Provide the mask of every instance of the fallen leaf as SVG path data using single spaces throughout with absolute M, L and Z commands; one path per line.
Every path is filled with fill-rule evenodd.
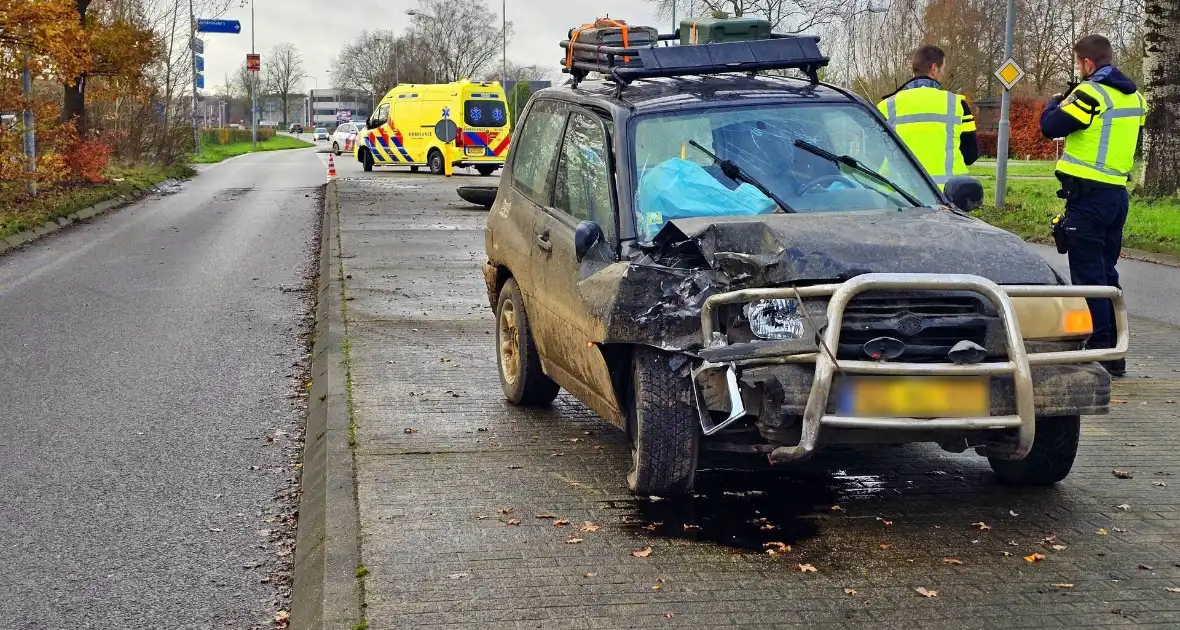
M 1124 479 L 1132 479 L 1133 477 L 1131 473 L 1127 471 L 1112 470 L 1112 474 L 1117 478 Z
M 498 510 L 501 515 L 508 515 L 513 513 L 514 512 L 514 508 L 501 508 Z
M 1109 533 L 1106 529 L 1102 528 L 1101 528 L 1095 531 L 1095 533 L 1099 535 L 1108 535 Z
M 556 519 L 556 515 L 552 514 L 545 513 L 543 514 L 538 514 L 537 513 L 536 518 L 541 519 Z
M 942 563 L 949 565 L 964 565 L 963 561 L 959 559 L 955 558 L 943 558 Z
M 523 466 L 519 465 L 508 465 L 507 468 L 513 470 L 518 470 L 523 468 Z
M 1126 404 L 1129 402 L 1125 399 L 1117 398 L 1111 398 L 1110 401 L 1111 404 Z
M 1156 481 L 1157 482 L 1152 482 L 1151 485 L 1157 487 L 1167 487 L 1167 483 L 1166 482 L 1162 482 Z
M 565 520 L 556 520 L 553 524 L 555 527 L 562 528 L 569 524 L 569 521 Z
M 1020 515 L 1019 514 L 1013 510 L 1010 510 L 1009 512 L 1010 516 L 1016 517 Z
M 588 578 L 595 577 L 599 574 L 596 572 L 585 572 L 583 575 L 584 578 Z
M 787 553 L 791 551 L 791 547 L 790 546 L 780 542 L 768 542 L 763 544 L 763 547 L 768 555 L 774 555 L 782 553 Z
M 456 574 L 452 574 L 448 575 L 448 578 L 453 579 L 459 579 L 469 577 L 469 573 L 454 573 Z
M 1139 564 L 1137 569 L 1144 570 L 1152 570 L 1153 568 L 1152 566 L 1145 564 Z
M 700 531 L 702 526 L 697 525 L 689 524 L 684 524 L 682 527 L 684 532 L 695 531 Z
M 1019 546 L 1019 544 L 1015 541 L 1008 541 L 1006 544 L 1009 546 Z
M 1002 551 L 1001 554 L 1002 555 L 1005 557 L 1011 557 L 1013 554 L 1010 552 L 1006 551 Z
M 289 621 L 290 616 L 289 612 L 280 610 L 275 613 L 274 620 L 277 623 L 285 623 Z
M 579 544 L 583 542 L 583 539 L 571 536 L 566 539 L 566 544 Z
M 836 505 L 829 508 L 833 511 L 843 511 L 842 507 L 838 505 Z
M 984 522 L 977 522 L 972 524 L 972 526 L 977 528 L 982 531 L 987 531 L 992 528 Z
M 843 592 L 847 595 L 854 596 L 858 594 L 857 590 L 853 588 L 845 588 Z
M 663 522 L 656 522 L 654 523 L 650 523 L 644 526 L 643 530 L 644 529 L 647 531 L 654 531 L 658 529 L 662 526 Z
M 675 615 L 671 612 L 665 612 L 663 616 L 664 616 L 665 619 L 673 619 Z
M 1031 563 L 1036 563 L 1046 558 L 1045 554 L 1036 553 L 1032 554 L 1024 557 L 1024 560 Z
M 887 527 L 891 526 L 893 523 L 891 520 L 881 519 L 882 524 Z
M 648 546 L 640 550 L 632 551 L 631 554 L 632 556 L 640 558 L 646 558 L 650 556 L 653 551 L 652 547 Z
M 1132 507 L 1128 504 L 1127 505 L 1126 503 L 1115 506 L 1118 509 L 1125 511 L 1129 511 Z
M 777 527 L 777 526 L 770 524 L 765 524 L 760 527 L 761 532 L 762 531 L 772 531 L 778 528 Z
M 880 544 L 879 545 L 879 549 L 884 550 L 888 550 L 891 546 L 890 544 L 882 543 Z
M 810 564 L 796 564 L 797 567 L 802 573 L 817 572 L 816 568 Z
M 589 521 L 585 521 L 582 525 L 578 527 L 579 531 L 586 532 L 598 532 L 602 527 Z
M 1058 583 L 1050 585 L 1057 588 L 1069 589 L 1074 587 L 1074 584 L 1068 583 Z
M 1164 591 L 1165 590 L 1168 592 L 1176 593 L 1180 593 L 1180 588 L 1172 587 L 1165 587 Z
M 511 519 L 507 521 L 507 525 L 510 526 L 519 526 L 520 524 L 520 520 L 518 519 Z
M 655 584 L 657 585 L 653 585 L 652 589 L 655 590 L 662 590 L 662 588 L 663 588 L 661 584 Z
M 1058 544 L 1059 545 L 1052 545 L 1051 548 L 1055 551 L 1063 551 L 1067 549 L 1067 546 Z
M 938 591 L 933 590 L 929 590 L 924 587 L 919 587 L 914 589 L 918 594 L 922 596 L 927 598 L 931 598 L 938 597 Z
M 1125 533 L 1128 531 L 1125 529 L 1119 528 L 1115 527 L 1114 529 L 1113 527 L 1113 531 L 1117 533 Z

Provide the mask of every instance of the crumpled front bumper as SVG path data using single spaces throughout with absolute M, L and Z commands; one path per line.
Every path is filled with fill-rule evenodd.
M 756 300 L 829 298 L 819 348 L 807 352 L 787 344 L 750 344 L 758 349 L 725 355 L 725 361 L 701 361 L 691 371 L 704 434 L 711 435 L 746 415 L 739 384 L 783 368 L 800 369 L 798 383 L 810 383 L 801 409 L 802 429 L 798 445 L 776 447 L 769 457 L 775 463 L 798 462 L 811 457 L 824 427 L 848 429 L 943 431 L 1015 429 L 1018 435 L 1014 445 L 989 449 L 989 457 L 1024 459 L 1033 445 L 1036 416 L 1073 409 L 1074 413 L 1103 412 L 1109 400 L 1109 378 L 1095 362 L 1124 358 L 1129 344 L 1128 315 L 1121 291 L 1115 288 L 1084 286 L 1000 285 L 980 276 L 953 274 L 862 274 L 842 284 L 740 290 L 711 296 L 701 309 L 702 335 L 706 349 L 713 351 L 726 343 L 717 330 L 715 312 L 719 306 Z M 1007 359 L 973 364 L 881 362 L 837 359 L 833 349 L 838 348 L 845 308 L 856 295 L 869 291 L 971 291 L 993 303 L 1003 324 Z M 986 376 L 992 378 L 992 416 L 968 418 L 908 418 L 852 417 L 835 415 L 831 394 L 838 375 L 884 375 L 914 377 Z M 1031 353 L 1026 349 L 1012 297 L 1072 297 L 1110 299 L 1114 305 L 1118 338 L 1115 348 Z M 715 423 L 706 405 L 698 376 L 720 370 L 731 410 L 724 422 Z M 779 371 L 774 380 L 790 379 L 790 371 Z

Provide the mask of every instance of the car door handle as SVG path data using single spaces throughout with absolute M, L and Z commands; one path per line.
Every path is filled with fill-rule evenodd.
M 536 241 L 538 246 L 542 251 L 551 252 L 552 248 L 552 242 L 550 241 L 548 229 L 545 232 L 536 234 Z

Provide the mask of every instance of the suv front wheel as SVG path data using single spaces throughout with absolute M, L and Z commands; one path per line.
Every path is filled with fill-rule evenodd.
M 559 393 L 559 386 L 543 372 L 519 287 L 514 279 L 508 278 L 501 290 L 496 311 L 496 343 L 499 372 L 504 395 L 510 403 L 523 406 L 544 406 L 550 404 Z
M 1007 460 L 989 457 L 989 463 L 994 472 L 1003 482 L 1018 486 L 1051 485 L 1063 480 L 1069 474 L 1075 459 L 1080 439 L 1080 416 L 1070 416 L 1037 418 L 1035 437 L 1030 453 L 1023 460 Z
M 700 434 L 689 379 L 674 372 L 669 365 L 671 354 L 642 345 L 636 348 L 633 360 L 633 378 L 629 422 L 632 444 L 633 466 L 627 477 L 628 488 L 635 494 L 668 497 L 689 494 L 693 488 L 698 456 Z

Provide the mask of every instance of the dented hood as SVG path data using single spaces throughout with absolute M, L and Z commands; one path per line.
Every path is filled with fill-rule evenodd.
M 844 280 L 866 272 L 919 273 L 953 273 L 979 275 L 1001 284 L 1060 284 L 1060 279 L 1046 262 L 1028 249 L 1020 238 L 978 220 L 942 209 L 915 208 L 898 211 L 849 213 L 805 213 L 765 215 L 754 217 L 719 217 L 671 220 L 653 239 L 652 259 L 658 261 L 672 251 L 677 256 L 701 257 L 709 268 L 726 274 L 734 286 L 760 286 L 794 282 Z

